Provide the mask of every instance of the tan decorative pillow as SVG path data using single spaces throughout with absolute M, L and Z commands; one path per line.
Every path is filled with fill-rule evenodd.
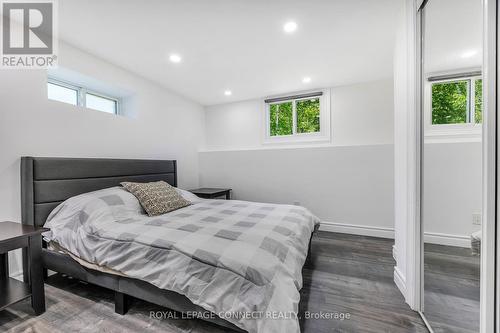
M 122 182 L 121 185 L 136 197 L 149 216 L 154 216 L 164 214 L 177 209 L 190 205 L 191 203 L 180 195 L 174 187 L 163 181 L 157 181 L 159 182 L 140 183 L 126 182 Z

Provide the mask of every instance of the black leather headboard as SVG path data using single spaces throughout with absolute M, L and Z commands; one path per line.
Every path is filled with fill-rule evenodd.
M 123 181 L 146 182 L 163 180 L 173 186 L 177 186 L 176 160 L 148 160 L 124 159 L 74 158 L 31 157 L 21 157 L 21 188 L 22 224 L 42 226 L 50 213 L 58 204 L 73 196 L 92 191 L 117 186 Z

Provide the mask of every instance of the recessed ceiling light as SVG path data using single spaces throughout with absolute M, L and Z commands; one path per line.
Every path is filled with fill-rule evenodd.
M 169 56 L 169 60 L 174 63 L 178 63 L 181 62 L 182 59 L 180 55 L 176 54 L 172 54 Z
M 479 52 L 476 50 L 471 50 L 467 51 L 463 53 L 462 53 L 461 57 L 464 58 L 469 58 L 474 56 Z
M 232 95 L 232 91 L 230 90 L 225 90 L 224 93 L 225 96 L 231 96 Z
M 306 84 L 311 82 L 311 78 L 309 77 L 304 77 L 302 80 L 302 82 Z
M 283 27 L 283 30 L 287 33 L 292 33 L 296 31 L 297 29 L 297 23 L 293 21 L 288 21 L 290 22 L 285 23 Z

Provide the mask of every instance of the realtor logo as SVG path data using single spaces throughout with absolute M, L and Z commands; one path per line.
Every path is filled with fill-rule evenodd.
M 1 68 L 44 68 L 55 67 L 57 58 L 56 53 L 56 49 L 57 43 L 56 34 L 55 0 L 49 0 L 41 1 L 33 0 L 29 1 L 9 0 L 1 0 L 2 22 L 2 55 Z

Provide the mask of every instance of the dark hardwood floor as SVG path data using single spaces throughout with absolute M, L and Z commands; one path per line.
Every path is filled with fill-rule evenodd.
M 409 309 L 393 281 L 394 261 L 392 257 L 392 240 L 332 233 L 319 232 L 313 239 L 312 260 L 303 269 L 304 286 L 301 292 L 300 312 L 304 318 L 306 310 L 312 313 L 333 313 L 346 316 L 342 319 L 301 319 L 302 332 L 320 333 L 343 332 L 361 333 L 366 332 L 428 332 L 418 314 Z M 85 284 L 57 275 L 50 277 L 46 286 L 47 312 L 38 317 L 34 316 L 27 300 L 0 312 L 0 331 L 19 332 L 121 332 L 228 332 L 220 328 L 199 320 L 166 319 L 158 320 L 150 317 L 150 311 L 169 311 L 154 305 L 135 299 L 129 311 L 124 317 L 114 313 L 113 293 L 105 289 Z
M 473 256 L 470 249 L 430 244 L 425 244 L 424 266 L 425 270 L 424 280 L 425 288 L 424 297 L 425 301 L 424 312 L 427 319 L 436 333 L 475 333 L 479 332 L 480 306 L 480 256 Z

